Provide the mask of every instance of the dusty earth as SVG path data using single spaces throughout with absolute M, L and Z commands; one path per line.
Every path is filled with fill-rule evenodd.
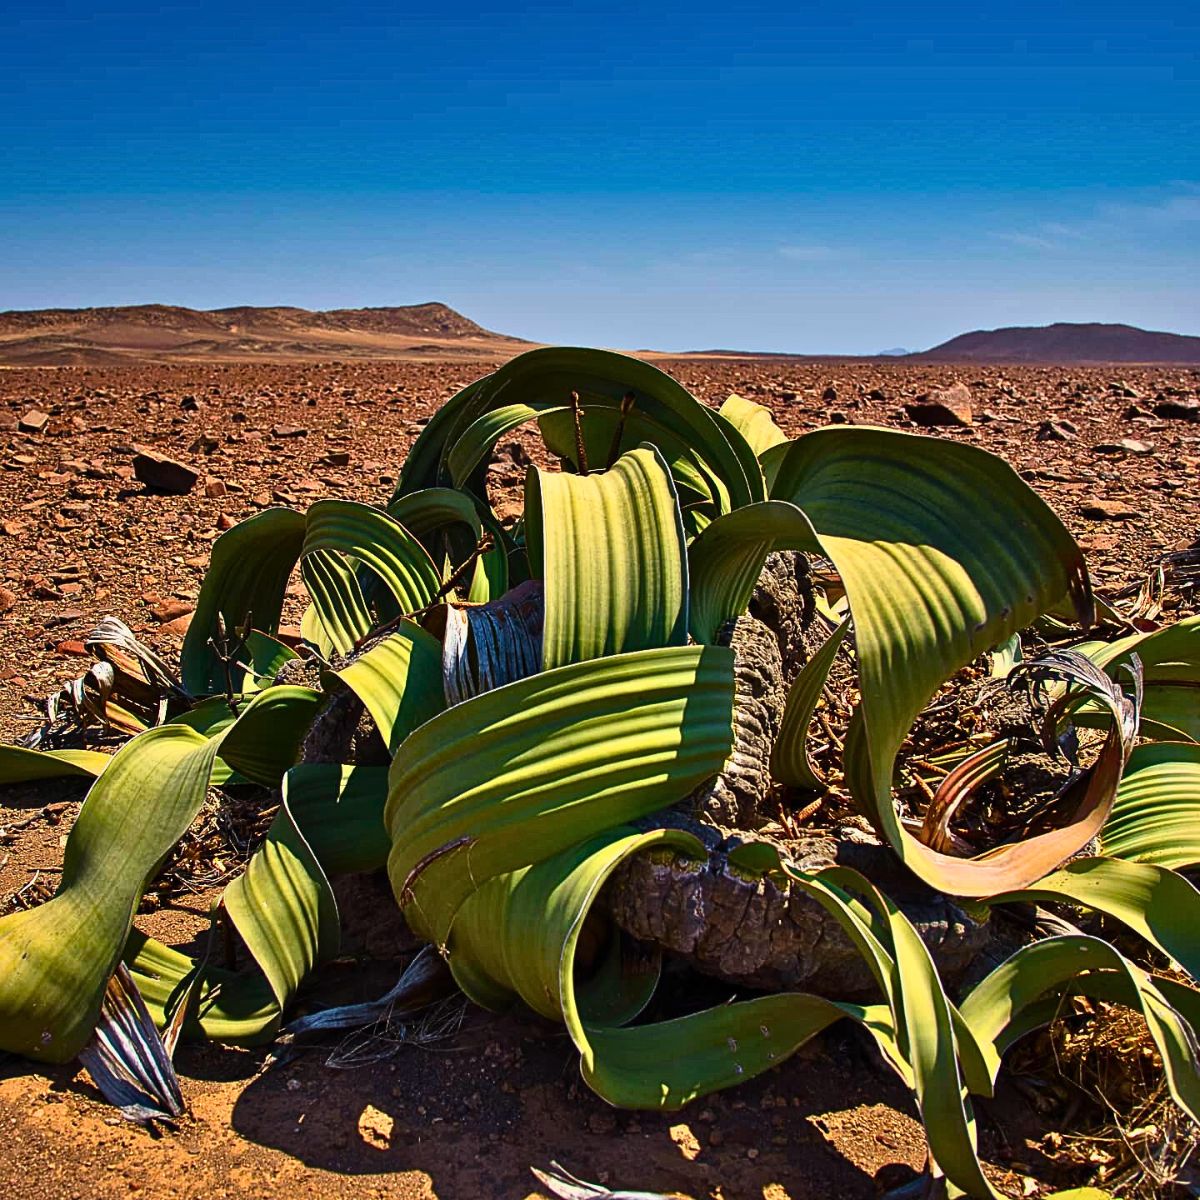
M 126 1125 L 99 1101 L 85 1073 L 0 1060 L 0 1180 L 8 1197 L 318 1195 L 489 1200 L 540 1195 L 528 1168 L 557 1159 L 577 1175 L 622 1187 L 701 1197 L 867 1198 L 906 1180 L 923 1161 L 923 1137 L 905 1092 L 852 1030 L 836 1028 L 771 1075 L 670 1117 L 614 1112 L 579 1083 L 575 1054 L 561 1030 L 528 1017 L 467 1012 L 457 1033 L 429 1049 L 405 1048 L 388 1062 L 334 1071 L 317 1050 L 262 1072 L 263 1054 L 192 1046 L 179 1053 L 190 1112 L 178 1132 L 155 1136 Z M 84 667 L 81 639 L 101 615 L 115 613 L 168 656 L 177 650 L 213 541 L 227 525 L 273 504 L 302 505 L 325 495 L 380 502 L 424 419 L 461 386 L 494 363 L 423 360 L 410 362 L 198 365 L 0 370 L 0 737 L 11 738 L 29 728 L 30 704 Z M 694 357 L 659 361 L 705 401 L 718 402 L 733 390 L 769 405 L 790 435 L 835 420 L 911 427 L 904 402 L 956 381 L 969 385 L 976 423 L 938 434 L 972 442 L 1008 458 L 1062 516 L 1087 551 L 1099 592 L 1111 596 L 1142 579 L 1171 550 L 1191 547 L 1200 535 L 1200 423 L 1155 416 L 1155 405 L 1200 399 L 1200 370 L 1189 368 L 1005 368 Z M 80 789 L 58 786 L 0 792 L 0 913 L 51 891 Z M 1010 1086 L 981 1116 L 984 1149 L 1006 1189 L 1029 1196 L 1056 1179 L 1035 1145 L 1039 1131 L 1017 1089 Z M 204 922 L 212 890 L 238 865 L 232 852 L 146 905 L 138 924 L 166 940 L 188 942 Z M 388 986 L 395 970 L 347 958 L 326 969 L 302 1002 L 371 998 Z M 149 446 L 195 466 L 201 480 L 188 497 L 149 494 L 131 476 L 134 445 Z M 521 473 L 509 457 L 492 468 L 500 507 L 512 504 Z M 1166 619 L 1193 607 L 1188 591 L 1167 587 Z

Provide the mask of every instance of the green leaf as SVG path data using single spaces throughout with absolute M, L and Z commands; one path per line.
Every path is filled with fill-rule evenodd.
M 322 500 L 312 505 L 308 512 L 302 553 L 306 556 L 318 550 L 339 552 L 351 558 L 377 576 L 402 613 L 414 612 L 430 602 L 441 586 L 441 578 L 426 550 L 399 522 L 382 510 L 366 505 L 337 500 Z
M 1158 741 L 1135 748 L 1119 786 L 1113 809 L 1101 833 L 1101 850 L 1105 855 L 1177 869 L 1200 864 L 1200 744 Z
M 787 786 L 801 788 L 820 789 L 826 786 L 808 754 L 808 731 L 832 666 L 850 628 L 848 618 L 831 633 L 800 671 L 789 690 L 778 734 L 772 750 L 770 765 L 772 777 Z
M 313 601 L 301 622 L 301 633 L 323 656 L 331 653 L 348 654 L 369 635 L 375 620 L 365 597 L 360 578 L 343 557 L 329 550 L 319 549 L 306 554 L 302 563 L 302 574 L 305 585 Z
M 1132 653 L 1141 661 L 1143 677 L 1142 721 L 1140 731 L 1144 737 L 1200 742 L 1200 616 L 1194 616 L 1152 633 L 1132 635 L 1110 643 L 1094 642 L 1075 647 L 1125 686 L 1131 687 L 1129 676 L 1120 669 Z M 1074 719 L 1078 725 L 1107 725 L 1108 715 L 1092 704 L 1075 712 Z
M 959 859 L 931 850 L 903 828 L 892 802 L 891 785 L 896 755 L 917 715 L 945 680 L 1069 593 L 1085 619 L 1090 615 L 1090 594 L 1083 557 L 1060 521 L 1005 462 L 981 450 L 946 440 L 860 426 L 822 429 L 766 452 L 763 464 L 773 481 L 772 496 L 796 504 L 810 521 L 825 555 L 832 560 L 845 586 L 855 627 L 862 696 L 846 744 L 846 774 L 854 797 L 901 859 L 927 883 L 956 895 L 980 895 L 1033 881 L 1047 869 L 1046 857 L 1062 851 L 1056 862 L 1078 849 L 1093 833 L 1080 823 L 1042 843 L 1034 838 L 977 859 Z
M 135 908 L 161 861 L 187 829 L 203 801 L 218 743 L 182 726 L 162 726 L 138 736 L 117 752 L 101 777 L 93 785 L 68 838 L 60 886 L 55 896 L 42 906 L 0 918 L 0 1049 L 45 1061 L 64 1062 L 74 1057 L 86 1042 L 97 1019 L 107 981 L 118 963 Z
M 1022 948 L 975 987 L 962 1005 L 962 1015 L 979 1038 L 995 1045 L 1001 1053 L 1022 1036 L 1052 1021 L 1061 1011 L 1061 997 L 1066 992 L 1116 1001 L 1141 1014 L 1162 1057 L 1171 1095 L 1194 1120 L 1200 1120 L 1200 1070 L 1196 1059 L 1197 1030 L 1174 1006 L 1155 978 L 1133 964 L 1107 942 L 1086 936 L 1053 937 Z M 1192 991 L 1192 1011 L 1200 1001 L 1200 995 Z M 1180 990 L 1169 993 L 1178 1004 Z
M 466 487 L 473 472 L 491 453 L 499 438 L 546 413 L 569 411 L 567 407 L 546 402 L 508 404 L 484 413 L 459 437 L 447 457 L 446 463 L 454 488 Z
M 386 823 L 394 845 L 388 866 L 392 886 L 411 925 L 436 944 L 443 945 L 461 902 L 488 878 L 531 864 L 612 825 L 664 808 L 720 769 L 732 746 L 732 654 L 725 648 L 678 647 L 621 654 L 547 671 L 465 701 L 428 721 L 403 742 L 391 766 Z
M 229 632 L 241 628 L 249 615 L 255 628 L 267 634 L 274 634 L 278 628 L 288 578 L 299 557 L 304 537 L 305 517 L 288 509 L 269 509 L 250 518 L 221 535 L 213 545 L 212 556 L 182 648 L 181 667 L 184 686 L 196 696 L 225 690 L 223 666 L 207 642 L 216 635 L 218 612 L 223 618 Z
M 483 414 L 501 406 L 549 404 L 555 406 L 568 405 L 574 392 L 585 410 L 597 408 L 619 409 L 627 394 L 634 394 L 632 417 L 653 419 L 688 446 L 723 490 L 722 511 L 763 498 L 761 480 L 756 469 L 752 476 L 713 413 L 687 392 L 677 381 L 644 361 L 606 351 L 566 347 L 548 347 L 520 354 L 493 373 L 458 394 L 432 419 L 411 450 L 397 488 L 398 496 L 422 487 L 445 485 L 451 481 L 447 463 L 456 443 Z M 470 489 L 478 494 L 482 481 L 471 480 Z M 604 456 L 590 465 L 604 467 Z M 599 451 L 606 456 L 607 445 Z
M 719 414 L 730 422 L 747 443 L 756 457 L 777 445 L 785 443 L 788 439 L 776 424 L 770 409 L 740 396 L 735 393 L 728 397 L 719 410 Z
M 316 847 L 309 841 L 292 808 L 293 770 L 303 799 L 297 810 L 312 818 L 319 809 L 321 817 L 313 821 L 313 833 L 325 839 L 334 863 L 365 853 L 346 846 L 345 836 L 369 829 L 365 810 L 381 796 L 370 794 L 370 775 L 340 780 L 338 787 L 320 791 L 322 773 L 305 764 L 288 772 L 282 782 L 282 802 L 264 840 L 249 861 L 244 872 L 227 887 L 221 901 L 229 919 L 253 961 L 247 970 L 239 973 L 200 963 L 134 931 L 125 949 L 125 957 L 155 1022 L 162 1025 L 175 1000 L 195 982 L 198 999 L 184 1031 L 234 1044 L 254 1045 L 271 1039 L 279 1028 L 284 1010 L 305 976 L 318 964 L 337 953 L 340 931 L 336 903 Z M 343 809 L 341 799 L 348 789 L 351 793 Z M 343 831 L 335 828 L 339 819 L 346 819 Z
M 547 669 L 590 658 L 684 643 L 687 633 L 688 573 L 683 529 L 673 483 L 662 459 L 651 446 L 623 454 L 612 470 L 584 477 L 530 470 L 526 485 L 527 537 L 532 571 L 545 581 L 545 617 L 542 658 Z
M 1026 888 L 992 897 L 988 903 L 1036 901 L 1067 902 L 1082 905 L 1117 919 L 1185 969 L 1194 978 L 1200 978 L 1200 892 L 1179 873 L 1163 867 L 1111 858 L 1094 857 L 1075 860 Z
M 278 787 L 284 774 L 297 760 L 303 740 L 323 702 L 322 694 L 314 689 L 293 685 L 275 685 L 256 693 L 221 739 L 219 757 L 246 778 L 267 787 Z
M 242 677 L 239 690 L 244 694 L 252 693 L 272 684 L 285 665 L 298 657 L 297 652 L 281 641 L 257 630 L 252 630 L 246 642 L 245 653 L 240 660 L 247 668 Z
M 442 649 L 436 639 L 413 622 L 403 621 L 397 630 L 382 639 L 337 673 L 365 705 L 390 752 L 394 753 L 409 733 L 442 710 L 445 704 L 442 683 Z
M 292 768 L 287 775 L 289 803 L 295 820 L 326 873 L 330 875 L 373 871 L 384 866 L 391 846 L 383 821 L 383 812 L 387 797 L 387 766 L 304 763 Z
M 472 602 L 481 603 L 500 597 L 509 587 L 508 552 L 504 534 L 486 505 L 465 493 L 447 488 L 428 488 L 402 496 L 389 505 L 388 512 L 415 536 L 437 561 L 439 536 L 447 541 L 455 568 L 473 553 L 485 530 L 492 534 L 494 545 L 479 558 L 472 578 L 469 597 Z
M 697 641 L 711 644 L 726 621 L 745 612 L 767 556 L 772 550 L 799 550 L 821 554 L 821 548 L 806 516 L 794 505 L 778 499 L 749 505 L 717 518 L 703 530 L 690 546 L 688 556 L 691 579 L 691 610 L 690 631 Z
M 340 935 L 340 923 L 333 893 L 316 857 L 293 819 L 288 803 L 285 783 L 284 801 L 262 845 L 249 860 L 245 871 L 225 889 L 223 904 L 257 967 L 266 977 L 281 1013 L 307 973 L 321 960 L 337 952 Z
M 100 775 L 112 761 L 112 756 L 99 751 L 77 750 L 39 751 L 11 745 L 0 744 L 0 785 L 15 784 L 46 779 L 71 777 L 94 778 Z

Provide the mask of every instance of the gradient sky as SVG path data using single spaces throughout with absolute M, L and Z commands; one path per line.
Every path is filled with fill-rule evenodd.
M 0 14 L 0 309 L 164 302 L 200 307 L 285 303 L 314 308 L 444 301 L 491 328 L 543 341 L 676 349 L 726 347 L 835 354 L 926 347 L 971 328 L 1068 320 L 1116 321 L 1200 334 L 1200 3 L 1162 2 L 855 3 L 625 4 L 394 4 L 46 2 Z

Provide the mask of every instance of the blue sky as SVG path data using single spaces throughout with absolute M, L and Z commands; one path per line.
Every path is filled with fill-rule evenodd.
M 1061 320 L 1108 320 L 1200 334 L 1200 4 L 1163 2 L 738 4 L 396 4 L 67 3 L 51 1 L 0 16 L 0 308 L 167 302 L 206 307 L 246 303 L 334 307 L 444 300 L 489 327 L 542 341 L 678 349 L 723 346 L 837 354 L 926 347 L 970 328 Z

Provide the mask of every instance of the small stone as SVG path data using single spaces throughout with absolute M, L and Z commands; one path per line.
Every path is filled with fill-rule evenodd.
M 1123 439 L 1115 443 L 1099 443 L 1092 447 L 1094 452 L 1104 454 L 1119 454 L 1148 455 L 1153 453 L 1153 446 L 1137 439 Z
M 4 587 L 0 587 L 0 614 L 7 613 L 13 609 L 17 600 L 16 594 Z
M 272 429 L 272 436 L 279 439 L 286 439 L 304 437 L 308 435 L 308 429 L 303 427 L 277 426 Z
M 195 486 L 199 478 L 197 472 L 184 464 L 143 447 L 138 447 L 132 463 L 135 477 L 151 491 L 167 494 L 181 495 L 188 494 Z
M 838 393 L 835 385 L 831 384 L 824 389 L 822 396 L 823 401 L 832 403 L 836 403 L 838 399 Z
M 904 406 L 909 418 L 918 425 L 926 427 L 953 426 L 964 427 L 973 424 L 972 400 L 970 390 L 964 383 L 957 382 L 948 388 L 933 390 Z
M 234 519 L 223 513 L 218 516 L 217 523 L 217 528 L 221 531 L 226 531 L 233 528 L 236 523 Z
M 30 409 L 19 419 L 18 426 L 20 431 L 28 433 L 39 433 L 43 431 L 49 420 L 48 414 L 36 409 Z
M 1105 520 L 1130 520 L 1142 516 L 1141 512 L 1115 501 L 1109 501 L 1098 499 L 1084 501 L 1080 509 L 1081 515 L 1087 519 L 1100 521 Z
M 169 622 L 193 612 L 195 608 L 192 604 L 172 598 L 168 598 L 151 604 L 151 613 L 161 622 Z
M 1062 419 L 1042 421 L 1035 436 L 1035 440 L 1044 441 L 1065 441 L 1074 440 L 1078 435 L 1078 428 L 1071 420 Z
M 350 452 L 344 450 L 328 451 L 324 457 L 325 464 L 334 467 L 344 467 L 349 465 L 350 459 Z
M 227 493 L 227 488 L 225 483 L 221 480 L 210 476 L 205 478 L 204 491 L 206 497 L 212 499 L 224 497 Z
M 82 610 L 70 609 L 45 618 L 47 626 L 70 624 L 83 620 L 85 615 Z

